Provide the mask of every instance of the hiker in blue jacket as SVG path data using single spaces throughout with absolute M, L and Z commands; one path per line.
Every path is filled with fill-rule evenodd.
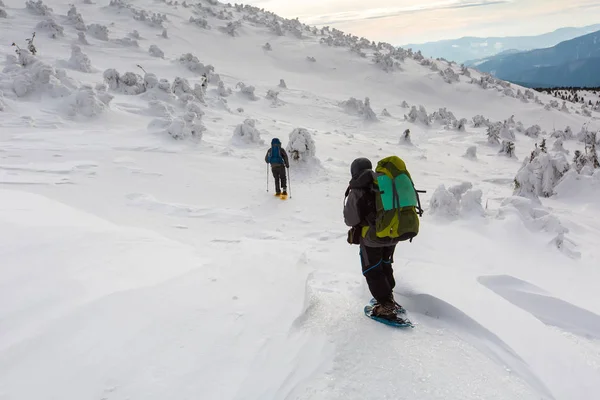
M 282 148 L 280 140 L 277 138 L 273 138 L 271 142 L 271 147 L 267 152 L 265 158 L 265 162 L 271 165 L 271 169 L 275 180 L 276 196 L 287 196 L 287 181 L 286 168 L 289 168 L 289 163 L 288 156 L 285 150 Z

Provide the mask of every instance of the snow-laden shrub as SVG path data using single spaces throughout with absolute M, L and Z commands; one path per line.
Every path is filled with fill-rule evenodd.
M 252 101 L 254 101 L 258 100 L 258 98 L 255 94 L 255 87 L 253 86 L 248 86 L 243 83 L 244 82 L 239 82 L 236 86 L 236 88 L 239 88 L 239 93 L 244 97 Z
M 153 45 L 150 46 L 148 51 L 151 56 L 164 59 L 164 53 L 158 46 L 153 44 Z
M 562 112 L 569 113 L 569 108 L 567 106 L 566 101 L 563 101 L 563 103 L 560 111 Z
M 515 178 L 515 195 L 528 198 L 536 199 L 540 196 L 549 197 L 554 193 L 554 188 L 570 167 L 564 153 L 554 153 L 550 154 L 544 151 L 534 151 L 531 156 L 524 161 L 524 164 L 518 172 Z
M 395 59 L 391 53 L 385 54 L 379 53 L 381 52 L 376 52 L 373 57 L 373 60 L 376 66 L 387 72 L 390 72 L 401 69 L 401 64 Z
M 272 51 L 272 47 L 270 43 L 267 42 L 267 44 L 266 42 L 264 46 L 263 44 L 263 49 L 266 51 Z
M 450 84 L 461 81 L 460 80 L 459 75 L 455 73 L 453 69 L 449 67 L 444 70 L 439 72 L 440 75 L 446 83 Z
M 231 89 L 226 87 L 224 83 L 225 82 L 220 81 L 217 89 L 219 96 L 224 97 L 226 97 L 232 94 L 232 90 Z
M 512 130 L 508 121 L 504 121 L 504 122 L 500 128 L 500 130 L 499 134 L 501 138 L 507 139 L 513 142 L 516 138 L 513 130 Z
M 91 24 L 87 26 L 87 30 L 90 35 L 99 40 L 106 41 L 110 40 L 109 39 L 108 35 L 109 31 L 107 27 L 103 25 L 97 24 Z
M 55 39 L 59 37 L 64 37 L 64 28 L 60 25 L 51 18 L 40 22 L 36 25 L 36 30 L 40 31 L 44 31 L 48 33 L 49 37 Z
M 402 108 L 410 108 L 409 104 L 405 101 L 403 101 L 401 105 Z
M 210 29 L 210 25 L 209 25 L 207 20 L 203 18 L 199 17 L 199 18 L 190 17 L 189 20 L 189 22 L 201 28 L 206 29 Z
M 315 160 L 316 154 L 316 145 L 309 131 L 303 128 L 296 128 L 289 134 L 289 141 L 286 150 L 292 162 L 302 163 L 306 163 L 312 160 Z
M 559 153 L 562 153 L 569 154 L 569 151 L 564 148 L 563 139 L 558 138 L 553 144 L 552 151 Z
M 501 146 L 501 150 L 500 148 L 499 154 L 502 154 L 510 158 L 515 158 L 515 147 L 514 142 L 510 141 L 503 140 Z
M 171 90 L 183 104 L 186 104 L 187 102 L 197 100 L 204 103 L 204 92 L 200 84 L 195 84 L 193 89 L 186 78 L 175 77 Z
M 403 145 L 412 146 L 412 143 L 410 133 L 411 135 L 410 129 L 406 129 L 401 136 L 399 142 L 399 144 Z
M 316 58 L 311 56 L 307 56 L 306 59 L 307 61 L 315 63 L 313 62 L 316 62 Z
M 234 22 L 228 22 L 227 25 L 223 26 L 224 27 L 219 27 L 219 30 L 233 37 L 239 36 L 239 34 L 237 31 L 242 25 L 242 21 L 236 21 Z
M 281 88 L 287 89 L 287 85 L 285 81 L 283 80 L 285 79 L 280 79 L 280 82 L 278 86 Z
M 160 36 L 166 39 L 168 39 L 168 33 L 166 28 L 164 29 L 163 30 Z
M 428 119 L 432 123 L 436 123 L 441 125 L 445 127 L 445 129 L 451 129 L 464 130 L 464 126 L 466 123 L 466 119 L 461 119 L 459 122 L 452 112 L 447 110 L 446 108 L 441 108 L 430 115 Z
M 83 85 L 67 99 L 67 104 L 68 114 L 71 116 L 82 115 L 86 117 L 93 117 L 102 113 L 108 108 L 109 104 L 113 97 L 106 93 L 97 93 L 90 85 Z
M 540 126 L 536 124 L 526 129 L 524 133 L 525 135 L 533 138 L 537 138 L 540 134 L 541 132 L 541 128 Z
M 139 47 L 139 43 L 135 40 L 128 37 L 126 37 L 122 38 L 114 39 L 113 42 L 120 45 L 127 47 Z
M 376 115 L 372 109 L 370 105 L 370 99 L 366 98 L 364 102 L 355 98 L 351 97 L 351 98 L 338 104 L 342 109 L 349 114 L 361 116 L 367 121 L 377 121 L 378 119 Z
M 388 110 L 385 108 L 384 108 L 381 113 L 382 116 L 387 117 L 392 117 Z
M 240 145 L 253 145 L 255 144 L 260 145 L 264 145 L 264 140 L 261 139 L 261 135 L 260 131 L 256 127 L 256 121 L 252 119 L 246 119 L 243 124 L 238 124 L 234 130 L 232 138 L 232 143 Z
M 482 204 L 482 194 L 481 190 L 472 190 L 472 183 L 465 182 L 446 189 L 445 185 L 441 185 L 436 189 L 431 198 L 429 211 L 431 214 L 447 218 L 455 218 L 459 216 L 465 217 L 471 215 L 481 216 L 485 214 Z
M 137 95 L 145 92 L 146 86 L 143 78 L 139 75 L 132 72 L 127 72 L 121 76 L 118 71 L 114 69 L 106 69 L 103 74 L 104 81 L 106 82 L 111 90 L 118 91 L 127 95 Z
M 491 125 L 490 121 L 481 115 L 477 115 L 471 120 L 473 120 L 473 124 L 475 128 L 484 127 L 482 126 L 488 127 Z
M 129 34 L 130 37 L 137 40 L 141 40 L 142 39 L 141 36 L 137 30 L 132 30 L 134 31 Z
M 424 106 L 420 105 L 418 110 L 415 106 L 411 106 L 411 110 L 408 115 L 409 116 L 404 116 L 406 120 L 412 123 L 420 123 L 429 126 L 431 122 Z
M 268 90 L 266 97 L 269 100 L 271 100 L 271 106 L 274 107 L 280 106 L 284 104 L 284 102 L 278 98 L 279 92 L 272 90 Z
M 0 8 L 0 18 L 8 18 L 8 14 L 7 13 L 3 8 Z
M 201 140 L 203 133 L 206 129 L 200 120 L 197 119 L 197 114 L 193 112 L 187 112 L 182 117 L 178 117 L 173 120 L 166 129 L 166 132 L 174 138 L 179 140 L 188 138 L 192 138 L 196 140 Z
M 83 19 L 82 15 L 79 13 L 74 5 L 71 5 L 71 7 L 68 12 L 67 14 L 67 18 L 70 23 L 74 25 L 76 30 L 81 31 L 85 31 L 87 28 Z
M 45 5 L 42 0 L 38 0 L 37 2 L 32 0 L 28 0 L 27 2 L 26 0 L 26 9 L 30 12 L 36 15 L 43 16 L 48 16 L 52 15 L 53 11 L 53 9 Z
M 78 43 L 85 45 L 89 45 L 89 42 L 88 42 L 84 32 L 78 32 Z
M 93 70 L 90 59 L 87 55 L 83 53 L 80 47 L 74 44 L 71 47 L 71 56 L 68 62 L 69 67 L 79 71 L 86 72 L 92 72 Z
M 206 74 L 211 82 L 211 76 L 214 72 L 214 67 L 211 65 L 206 65 L 201 62 L 197 57 L 190 53 L 186 53 L 179 57 L 178 62 L 184 66 L 189 70 L 195 73 L 203 75 Z
M 486 135 L 487 133 L 488 143 L 491 145 L 499 145 L 500 143 L 500 132 L 503 127 L 502 123 L 497 122 L 490 125 L 487 130 Z
M 475 146 L 471 146 L 467 148 L 466 153 L 462 156 L 465 158 L 472 160 L 477 160 L 477 147 Z
M 57 69 L 36 59 L 24 49 L 22 49 L 18 60 L 15 56 L 7 57 L 7 65 L 0 77 L 0 89 L 10 90 L 18 97 L 23 97 L 31 95 L 48 95 L 53 98 L 67 97 L 78 85 L 67 76 L 64 70 Z

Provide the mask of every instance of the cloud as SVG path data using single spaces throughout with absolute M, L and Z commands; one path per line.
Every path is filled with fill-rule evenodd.
M 460 9 L 504 4 L 513 2 L 513 0 L 452 0 L 439 3 L 404 7 L 384 8 L 379 8 L 356 11 L 351 11 L 318 15 L 306 15 L 299 18 L 309 24 L 322 25 L 331 25 L 356 21 L 387 18 L 430 11 Z

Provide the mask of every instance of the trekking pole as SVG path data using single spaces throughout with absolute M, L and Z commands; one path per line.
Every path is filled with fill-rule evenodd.
M 268 187 L 268 169 L 269 165 L 267 163 L 266 168 L 266 191 L 269 192 Z
M 288 182 L 290 199 L 292 198 L 291 181 L 290 176 L 289 167 L 287 168 Z

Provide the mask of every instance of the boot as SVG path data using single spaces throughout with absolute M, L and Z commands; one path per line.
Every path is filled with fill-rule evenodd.
M 287 192 L 286 189 L 283 189 L 282 195 L 285 196 L 287 196 Z
M 281 197 L 281 192 L 277 191 L 275 194 L 275 196 L 279 197 L 280 195 Z
M 386 301 L 385 303 L 376 303 L 372 310 L 373 315 L 381 318 L 393 321 L 397 320 L 397 316 L 395 303 Z

